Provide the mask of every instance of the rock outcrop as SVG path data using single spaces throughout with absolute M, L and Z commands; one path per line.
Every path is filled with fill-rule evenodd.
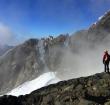
M 16 97 L 14 96 L 4 96 L 0 97 L 0 105 L 109 105 L 110 101 L 110 74 L 106 73 L 100 73 L 92 76 L 86 77 L 82 77 L 77 79 L 73 79 L 66 81 L 62 81 L 56 84 L 53 84 L 35 91 L 30 94 L 23 96 Z

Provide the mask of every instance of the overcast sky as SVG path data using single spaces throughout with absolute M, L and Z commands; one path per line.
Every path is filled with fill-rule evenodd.
M 78 30 L 85 29 L 86 29 L 93 23 L 102 15 L 107 11 L 110 9 L 110 0 L 0 0 L 0 43 L 6 44 L 11 43 L 16 44 L 14 43 L 19 43 L 29 38 L 34 37 L 38 38 L 45 37 L 51 34 L 55 36 L 60 34 L 63 33 L 73 33 Z

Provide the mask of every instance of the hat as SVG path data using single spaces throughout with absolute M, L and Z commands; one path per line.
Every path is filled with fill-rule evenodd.
M 105 53 L 108 53 L 108 50 L 104 50 Z

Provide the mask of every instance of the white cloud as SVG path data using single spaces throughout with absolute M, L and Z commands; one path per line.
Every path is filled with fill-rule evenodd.
M 8 44 L 12 41 L 13 41 L 15 36 L 13 32 L 12 32 L 10 28 L 2 23 L 0 23 L 0 44 Z

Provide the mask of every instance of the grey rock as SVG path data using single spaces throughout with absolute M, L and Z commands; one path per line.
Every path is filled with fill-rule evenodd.
M 110 93 L 110 74 L 104 73 L 100 73 L 98 74 L 97 74 L 87 77 L 80 78 L 68 80 L 69 81 L 62 81 L 58 83 L 47 86 L 32 92 L 31 94 L 26 95 L 17 97 L 13 96 L 4 96 L 0 97 L 0 105 L 109 105 Z M 88 85 L 89 81 L 90 82 L 90 80 L 92 85 Z M 101 86 L 100 84 L 103 80 L 103 84 Z

